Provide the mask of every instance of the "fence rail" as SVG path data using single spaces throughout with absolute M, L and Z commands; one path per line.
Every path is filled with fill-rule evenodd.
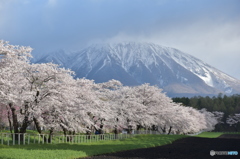
M 132 132 L 134 133 L 132 134 L 155 134 L 157 135 L 164 134 L 158 131 L 146 130 L 136 130 Z
M 131 134 L 124 133 L 120 134 L 108 134 L 88 135 L 53 135 L 49 136 L 48 134 L 33 134 L 23 133 L 25 134 L 19 133 L 0 133 L 0 144 L 9 145 L 16 145 L 35 144 L 48 144 L 67 143 L 87 143 L 100 141 L 107 140 L 112 140 L 129 138 L 135 136 L 133 135 L 142 134 L 154 134 L 156 135 L 165 134 L 158 131 L 146 130 L 136 130 L 131 132 L 133 133 Z M 199 134 L 203 131 L 193 134 L 185 134 L 187 135 L 194 136 Z
M 48 134 L 26 134 L 28 133 L 22 134 L 18 133 L 14 134 L 8 133 L 1 133 L 0 136 L 0 144 L 9 145 L 17 145 L 36 144 L 49 144 L 66 143 L 70 143 L 74 144 L 75 143 L 87 143 L 100 141 L 109 140 L 113 140 L 129 138 L 135 135 L 133 134 L 109 134 L 89 135 L 53 135 L 49 136 Z

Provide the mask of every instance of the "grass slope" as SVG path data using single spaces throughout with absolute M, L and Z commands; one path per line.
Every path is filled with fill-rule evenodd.
M 133 149 L 144 148 L 164 145 L 169 144 L 178 139 L 183 138 L 188 136 L 180 135 L 138 135 L 134 137 L 122 140 L 106 141 L 101 141 L 92 143 L 72 144 L 42 144 L 18 145 L 10 146 L 0 145 L 0 159 L 33 159 L 31 158 L 38 159 L 70 159 L 89 156 L 100 154 L 116 152 L 117 151 L 121 151 Z
M 216 138 L 224 134 L 225 133 L 219 132 L 204 132 L 200 134 L 195 136 L 195 137 L 199 137 L 210 138 Z
M 196 137 L 213 138 L 216 138 L 224 134 L 240 134 L 239 132 L 204 132 L 200 134 L 195 136 Z

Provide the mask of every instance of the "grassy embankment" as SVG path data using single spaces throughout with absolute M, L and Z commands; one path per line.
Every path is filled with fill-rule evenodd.
M 212 138 L 216 138 L 224 134 L 240 134 L 240 132 L 204 132 L 200 134 L 195 136 L 195 137 L 199 137 Z
M 199 137 L 210 138 L 216 138 L 222 135 L 223 134 L 225 133 L 219 132 L 204 132 L 200 134 L 195 136 L 195 137 Z

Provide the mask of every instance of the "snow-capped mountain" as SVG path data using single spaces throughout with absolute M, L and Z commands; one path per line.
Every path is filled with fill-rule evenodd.
M 97 82 L 104 82 L 113 79 L 119 80 L 125 85 L 136 85 L 144 83 L 149 83 L 152 85 L 156 85 L 163 89 L 170 96 L 182 96 L 205 95 L 215 95 L 219 93 L 224 93 L 229 94 L 240 93 L 240 81 L 228 75 L 190 55 L 182 52 L 176 49 L 162 46 L 151 43 L 145 43 L 125 42 L 123 43 L 116 43 L 94 44 L 78 52 L 70 54 L 63 51 L 50 54 L 42 58 L 36 60 L 36 62 L 53 62 L 71 69 L 76 72 L 76 77 L 80 78 L 85 77 L 89 79 L 93 79 Z
M 74 54 L 73 52 L 68 52 L 61 49 L 60 50 L 46 54 L 42 56 L 39 56 L 33 59 L 32 62 L 35 63 L 46 63 L 50 62 L 60 65 L 62 67 L 68 68 L 69 64 L 70 61 Z

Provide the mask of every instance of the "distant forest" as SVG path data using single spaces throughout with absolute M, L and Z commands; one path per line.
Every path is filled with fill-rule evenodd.
M 209 112 L 219 111 L 224 113 L 224 115 L 222 119 L 222 123 L 217 125 L 214 131 L 240 131 L 240 124 L 239 122 L 236 124 L 230 126 L 226 121 L 229 116 L 240 113 L 240 94 L 236 94 L 231 96 L 227 96 L 220 93 L 218 96 L 209 97 L 209 96 L 204 97 L 200 96 L 190 97 L 192 98 L 184 97 L 178 97 L 172 98 L 173 101 L 177 103 L 182 103 L 183 106 L 194 107 L 192 108 L 201 109 L 206 108 Z

